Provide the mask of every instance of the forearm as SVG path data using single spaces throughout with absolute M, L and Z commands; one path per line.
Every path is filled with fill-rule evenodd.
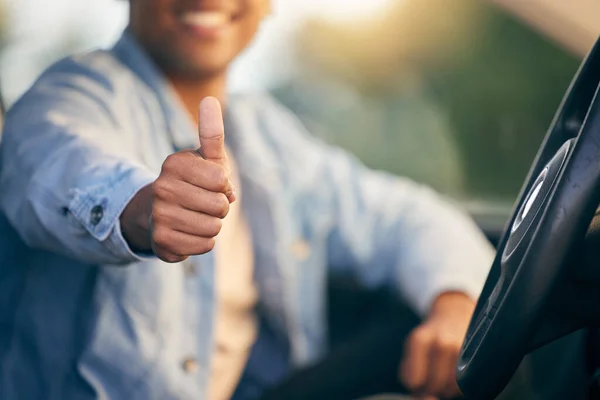
M 477 299 L 485 281 L 494 256 L 494 249 L 468 215 L 433 192 L 425 190 L 415 201 L 398 224 L 398 259 L 396 269 L 397 282 L 400 291 L 421 315 L 425 315 L 439 295 L 445 292 L 462 292 L 473 300 Z
M 330 266 L 341 272 L 347 271 L 353 273 L 365 286 L 374 287 L 387 286 L 397 291 L 422 317 L 426 315 L 436 297 L 445 292 L 452 291 L 462 292 L 473 298 L 478 297 L 493 259 L 494 250 L 468 215 L 430 189 L 406 179 L 367 170 L 356 162 L 341 157 L 331 167 L 338 178 L 327 186 L 335 188 L 336 201 L 333 205 L 337 222 L 329 243 Z
M 126 243 L 120 228 L 119 217 L 135 194 L 155 179 L 154 174 L 142 168 L 113 157 L 93 156 L 87 151 L 82 150 L 78 155 L 78 149 L 67 149 L 58 158 L 36 161 L 14 159 L 6 156 L 7 152 L 2 153 L 4 160 L 12 164 L 10 169 L 3 163 L 0 174 L 0 208 L 28 246 L 64 255 L 89 264 L 125 264 L 140 259 Z M 85 160 L 80 154 L 88 155 Z
M 0 145 L 0 208 L 25 242 L 32 248 L 45 250 L 91 264 L 126 264 L 139 259 L 124 239 L 120 219 L 121 214 L 138 192 L 159 176 L 145 167 L 132 131 L 121 126 L 120 115 L 110 106 L 114 95 L 112 86 L 95 71 L 69 60 L 56 71 L 47 73 L 8 112 Z

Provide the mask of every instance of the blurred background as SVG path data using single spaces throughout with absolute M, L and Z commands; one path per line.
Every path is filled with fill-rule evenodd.
M 268 90 L 297 113 L 315 135 L 352 151 L 369 166 L 407 176 L 430 185 L 466 206 L 482 224 L 501 225 L 509 212 L 543 136 L 578 65 L 600 31 L 600 3 L 595 0 L 564 1 L 555 0 L 274 0 L 273 9 L 252 47 L 239 59 L 230 74 L 230 88 L 237 92 Z M 0 0 L 0 82 L 4 104 L 10 106 L 46 66 L 71 52 L 109 46 L 119 35 L 127 19 L 127 1 L 110 0 Z

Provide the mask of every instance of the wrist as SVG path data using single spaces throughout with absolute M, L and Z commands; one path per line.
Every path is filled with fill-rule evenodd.
M 431 308 L 430 313 L 431 316 L 438 314 L 444 314 L 456 312 L 466 312 L 473 313 L 476 303 L 476 302 L 464 292 L 454 291 L 442 292 L 434 301 Z
M 152 212 L 152 184 L 148 184 L 138 191 L 126 206 L 120 217 L 121 233 L 132 251 L 137 252 L 150 252 L 152 248 L 151 239 L 151 229 L 149 220 Z

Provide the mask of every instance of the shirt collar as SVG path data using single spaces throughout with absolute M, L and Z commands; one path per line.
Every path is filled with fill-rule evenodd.
M 117 59 L 135 73 L 155 94 L 164 114 L 168 130 L 175 150 L 197 147 L 197 130 L 190 116 L 171 85 L 166 78 L 159 70 L 128 29 L 126 29 L 111 51 Z
M 111 51 L 116 58 L 138 76 L 138 78 L 154 92 L 165 116 L 167 127 L 175 151 L 198 147 L 197 128 L 171 85 L 140 45 L 129 30 L 125 30 Z M 237 162 L 240 176 L 262 186 L 269 181 L 268 177 L 276 178 L 271 163 L 266 162 L 264 151 L 260 148 L 258 116 L 254 108 L 244 102 L 235 106 L 235 101 L 231 98 L 224 112 L 224 119 L 226 135 L 226 140 Z M 245 165 L 252 166 L 250 169 L 244 168 Z M 244 135 L 237 134 L 243 129 Z M 236 112 L 231 112 L 234 107 Z

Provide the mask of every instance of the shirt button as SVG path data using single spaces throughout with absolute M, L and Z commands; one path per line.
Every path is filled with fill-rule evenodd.
M 299 260 L 301 261 L 305 260 L 309 257 L 311 249 L 310 248 L 309 243 L 304 240 L 298 240 L 292 244 L 291 249 L 292 254 Z
M 103 207 L 99 205 L 95 205 L 92 209 L 90 213 L 90 222 L 93 226 L 98 225 L 98 224 L 101 220 L 103 217 Z
M 183 370 L 188 373 L 191 374 L 195 373 L 199 370 L 199 366 L 197 362 L 194 358 L 188 358 L 183 361 L 182 366 Z

